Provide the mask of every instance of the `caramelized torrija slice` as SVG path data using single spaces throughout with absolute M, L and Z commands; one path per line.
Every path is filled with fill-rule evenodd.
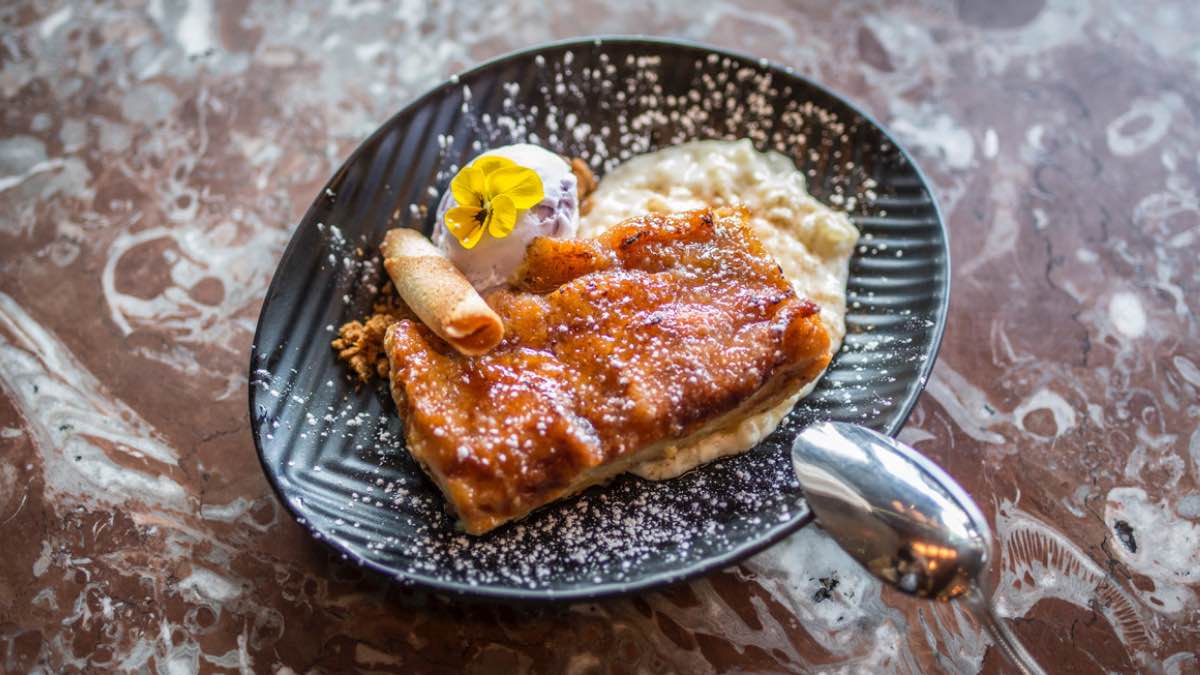
M 510 287 L 489 294 L 486 299 L 503 320 L 505 338 L 486 355 L 469 357 L 457 353 L 418 322 L 402 320 L 389 329 L 386 340 L 393 396 L 404 419 L 408 448 L 444 492 L 465 531 L 479 534 L 561 497 L 607 479 L 637 463 L 659 458 L 666 449 L 773 406 L 819 375 L 830 360 L 830 341 L 813 303 L 798 297 L 778 266 L 745 224 L 746 212 L 737 208 L 648 215 L 617 224 L 595 240 L 534 239 Z

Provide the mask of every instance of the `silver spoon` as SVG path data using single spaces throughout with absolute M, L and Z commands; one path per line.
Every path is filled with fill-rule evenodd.
M 901 592 L 923 598 L 946 600 L 962 597 L 966 608 L 980 621 L 1004 656 L 1022 672 L 1036 674 L 1044 672 L 994 611 L 983 575 L 992 549 L 992 535 L 986 520 L 971 498 L 948 474 L 909 446 L 865 427 L 841 422 L 826 422 L 812 425 L 799 434 L 792 447 L 793 465 L 807 501 L 824 530 L 867 570 Z

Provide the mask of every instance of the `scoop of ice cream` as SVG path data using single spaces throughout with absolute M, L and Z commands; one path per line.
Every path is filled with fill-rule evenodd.
M 520 263 L 528 244 L 537 236 L 572 238 L 576 236 L 579 218 L 576 176 L 563 158 L 545 149 L 531 144 L 515 144 L 494 149 L 479 155 L 504 157 L 537 173 L 543 184 L 544 197 L 542 201 L 519 214 L 515 227 L 507 237 L 498 239 L 487 233 L 473 249 L 464 248 L 445 225 L 445 212 L 458 205 L 448 188 L 438 206 L 432 240 L 463 273 L 476 289 L 482 291 L 503 284 Z

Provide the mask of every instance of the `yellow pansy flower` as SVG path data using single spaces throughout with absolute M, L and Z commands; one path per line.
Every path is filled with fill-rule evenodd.
M 519 212 L 537 204 L 545 197 L 541 179 L 534 170 L 520 166 L 505 157 L 484 156 L 460 170 L 450 183 L 451 192 L 458 205 L 448 210 L 445 217 L 447 227 L 465 249 L 473 249 L 486 232 L 497 239 L 507 237 L 514 228 Z

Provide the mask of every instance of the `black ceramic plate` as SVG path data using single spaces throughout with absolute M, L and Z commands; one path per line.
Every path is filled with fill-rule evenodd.
M 797 431 L 814 419 L 849 420 L 894 434 L 906 419 L 933 364 L 949 299 L 946 237 L 935 201 L 919 170 L 881 127 L 840 97 L 780 66 L 695 45 L 644 39 L 608 38 L 554 44 L 505 56 L 450 79 L 390 119 L 349 158 L 307 211 L 280 263 L 263 306 L 251 356 L 249 397 L 254 438 L 268 478 L 293 515 L 321 539 L 367 567 L 426 588 L 494 598 L 582 599 L 643 590 L 726 566 L 776 541 L 812 520 L 792 474 L 787 450 Z M 356 387 L 329 347 L 335 325 L 366 314 L 383 275 L 372 253 L 386 228 L 403 225 L 430 231 L 435 204 L 459 166 L 484 149 L 524 140 L 588 160 L 600 175 L 629 156 L 690 140 L 752 138 L 758 147 L 787 153 L 809 177 L 811 193 L 850 212 L 864 236 L 851 264 L 847 342 L 819 386 L 766 442 L 744 455 L 706 466 L 662 484 L 625 476 L 477 539 L 456 532 L 437 491 L 405 453 L 400 420 L 384 387 Z

